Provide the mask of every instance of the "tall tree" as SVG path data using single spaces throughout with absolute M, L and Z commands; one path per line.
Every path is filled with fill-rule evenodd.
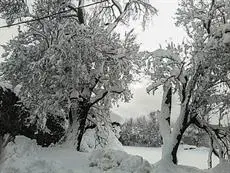
M 131 95 L 128 85 L 132 80 L 133 63 L 137 57 L 139 46 L 134 43 L 135 37 L 131 32 L 127 33 L 124 40 L 121 39 L 119 34 L 112 32 L 120 21 L 125 21 L 130 17 L 137 12 L 149 16 L 157 11 L 145 1 L 135 0 L 130 1 L 122 6 L 120 2 L 116 1 L 93 1 L 92 4 L 97 6 L 88 5 L 82 0 L 78 1 L 77 5 L 73 4 L 71 0 L 67 1 L 62 0 L 60 1 L 36 0 L 33 7 L 34 12 L 30 16 L 32 19 L 26 22 L 27 29 L 23 31 L 19 29 L 19 35 L 11 41 L 5 48 L 5 61 L 2 65 L 3 76 L 7 80 L 11 81 L 14 86 L 19 84 L 22 85 L 20 94 L 24 101 L 31 109 L 33 113 L 39 115 L 42 121 L 48 113 L 55 114 L 69 114 L 70 122 L 70 126 L 64 139 L 64 142 L 69 144 L 79 150 L 82 137 L 85 131 L 85 126 L 88 119 L 96 123 L 98 119 L 101 119 L 101 115 L 107 114 L 111 104 L 115 102 L 119 99 L 126 101 L 130 99 Z M 92 12 L 87 15 L 86 7 L 93 8 Z M 89 112 L 94 112 L 94 117 L 89 116 Z
M 162 159 L 177 164 L 177 150 L 184 132 L 190 124 L 194 123 L 201 128 L 204 128 L 218 147 L 218 152 L 215 151 L 220 158 L 224 159 L 228 152 L 224 154 L 228 149 L 221 133 L 227 134 L 227 128 L 223 128 L 223 124 L 218 127 L 210 125 L 209 116 L 225 116 L 226 112 L 229 108 L 229 73 L 230 62 L 229 58 L 230 53 L 226 38 L 226 26 L 224 18 L 221 13 L 227 16 L 227 7 L 219 4 L 220 1 L 209 1 L 183 0 L 177 14 L 177 24 L 184 26 L 188 34 L 188 43 L 183 43 L 180 47 L 173 44 L 169 44 L 166 50 L 160 49 L 151 53 L 145 53 L 145 60 L 147 69 L 147 73 L 151 76 L 152 83 L 147 89 L 148 92 L 154 91 L 161 86 L 163 87 L 163 95 L 161 107 L 161 114 L 159 115 L 160 129 L 164 144 L 162 154 Z M 175 125 L 172 128 L 170 121 L 171 114 L 172 96 L 173 92 L 179 95 L 179 99 L 180 111 Z M 218 114 L 214 113 L 216 110 Z M 218 35 L 223 32 L 224 34 Z M 217 32 L 219 30 L 222 32 Z

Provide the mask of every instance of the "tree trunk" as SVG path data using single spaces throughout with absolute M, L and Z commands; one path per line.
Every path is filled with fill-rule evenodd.
M 77 142 L 77 151 L 80 151 L 80 148 L 83 135 L 85 131 L 85 129 L 86 121 L 89 109 L 88 105 L 87 107 L 86 105 L 84 108 L 83 106 L 83 110 L 82 108 L 80 113 L 79 111 L 79 116 L 78 120 L 79 122 L 79 126 L 77 140 L 78 144 Z
M 163 85 L 163 96 L 161 106 L 161 112 L 159 116 L 158 117 L 159 121 L 160 133 L 163 139 L 162 155 L 162 159 L 164 159 L 168 160 L 170 156 L 169 150 L 170 138 L 171 133 L 170 124 L 171 109 L 172 95 L 172 87 L 170 83 L 167 83 Z
M 189 124 L 185 124 L 177 131 L 176 129 L 175 132 L 173 133 L 176 133 L 172 135 L 172 137 L 174 141 L 172 144 L 172 152 L 171 150 L 172 160 L 174 164 L 177 164 L 178 162 L 177 157 L 177 153 L 181 140 L 186 129 L 188 128 Z
M 78 151 L 80 151 L 80 147 L 83 135 L 85 131 L 85 126 L 88 113 L 90 107 L 87 101 L 80 101 L 76 100 L 71 104 L 70 113 L 72 118 L 72 122 L 69 127 L 64 137 L 61 142 L 61 143 L 70 147 L 74 147 Z
M 189 112 L 188 107 L 189 99 L 187 98 L 182 100 L 181 108 L 180 110 L 180 114 L 172 130 L 170 128 L 171 105 L 172 93 L 172 89 L 170 84 L 168 84 L 163 86 L 163 98 L 161 107 L 160 126 L 160 131 L 163 138 L 162 159 L 175 164 L 177 164 L 177 151 L 183 135 L 185 131 L 190 124 L 188 121 Z M 186 97 L 184 93 L 184 98 Z

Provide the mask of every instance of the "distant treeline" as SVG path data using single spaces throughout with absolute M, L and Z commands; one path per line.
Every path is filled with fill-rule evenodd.
M 139 117 L 135 119 L 131 118 L 129 119 L 122 125 L 121 130 L 121 135 L 119 140 L 120 140 L 123 145 L 128 146 L 142 146 L 153 147 L 157 147 L 161 146 L 162 142 L 161 137 L 159 131 L 159 125 L 156 118 L 155 112 L 153 112 L 146 116 Z
M 151 112 L 149 115 L 136 118 L 131 118 L 127 120 L 126 121 L 121 127 L 121 131 L 119 140 L 123 145 L 128 146 L 135 146 L 156 147 L 160 147 L 162 144 L 162 140 L 159 129 L 159 124 L 157 120 L 156 113 L 157 112 Z M 208 146 L 209 142 L 207 137 L 204 132 L 200 129 L 196 128 L 195 126 L 191 126 L 186 130 L 182 139 L 182 143 L 190 145 L 199 146 Z

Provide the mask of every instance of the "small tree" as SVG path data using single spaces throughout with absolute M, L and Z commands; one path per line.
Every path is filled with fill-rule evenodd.
M 151 53 L 146 53 L 145 57 L 147 69 L 147 73 L 151 76 L 152 84 L 147 88 L 147 92 L 155 91 L 158 87 L 163 86 L 163 95 L 161 107 L 161 112 L 159 116 L 160 127 L 160 131 L 163 138 L 163 142 L 162 159 L 177 164 L 177 156 L 176 156 L 179 144 L 186 129 L 193 123 L 199 124 L 201 128 L 203 124 L 208 124 L 207 117 L 218 107 L 225 109 L 228 107 L 226 103 L 229 93 L 227 89 L 219 90 L 220 83 L 228 88 L 229 87 L 228 83 L 229 81 L 228 77 L 229 58 L 226 57 L 230 54 L 229 53 L 220 40 L 214 40 L 212 36 L 210 35 L 209 39 L 203 42 L 201 47 L 197 47 L 187 44 L 177 47 L 173 44 L 168 45 L 167 50 L 160 49 Z M 175 125 L 171 127 L 170 119 L 171 115 L 172 95 L 174 93 L 178 93 L 180 104 L 180 112 Z M 212 129 L 208 130 L 211 138 L 217 138 Z M 218 156 L 223 159 L 223 154 L 221 151 Z M 209 47 L 210 43 L 213 47 Z
M 221 13 L 226 11 L 225 6 L 219 6 L 219 1 L 213 1 L 211 2 L 190 0 L 188 1 L 182 1 L 181 5 L 178 11 L 177 23 L 184 25 L 188 33 L 189 39 L 189 43 L 183 43 L 182 46 L 176 46 L 173 44 L 169 44 L 166 50 L 160 49 L 151 53 L 145 53 L 146 71 L 151 77 L 152 83 L 147 89 L 148 93 L 157 89 L 161 86 L 163 87 L 163 94 L 161 108 L 161 112 L 159 116 L 160 127 L 160 131 L 163 138 L 163 142 L 162 159 L 177 164 L 177 150 L 185 130 L 193 123 L 206 130 L 212 140 L 216 141 L 219 151 L 217 154 L 222 160 L 224 157 L 224 153 L 220 135 L 211 124 L 210 125 L 208 120 L 215 110 L 224 110 L 228 109 L 228 105 L 229 91 L 229 49 L 223 41 L 222 36 L 216 33 L 217 25 L 220 25 L 224 18 Z M 175 126 L 171 127 L 170 119 L 171 115 L 172 96 L 173 92 L 179 94 L 180 110 Z M 219 8 L 224 9 L 219 13 Z M 225 86 L 221 89 L 219 88 Z

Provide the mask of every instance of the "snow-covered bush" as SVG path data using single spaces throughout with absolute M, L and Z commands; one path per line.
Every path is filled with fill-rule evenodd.
M 91 152 L 91 151 L 104 148 L 107 149 L 123 150 L 122 145 L 119 141 L 112 129 L 110 128 L 105 131 L 97 128 L 96 126 L 95 128 L 91 129 L 87 129 L 83 137 L 81 144 L 81 151 L 87 152 Z
M 152 166 L 145 160 L 142 157 L 138 156 L 133 156 L 126 153 L 122 151 L 110 150 L 97 150 L 92 153 L 90 157 L 90 165 L 89 165 L 95 172 L 116 173 L 150 173 L 152 170 Z
M 64 117 L 52 115 L 53 114 L 48 114 L 46 120 L 45 126 L 47 131 L 38 128 L 38 123 L 36 118 L 31 122 L 31 117 L 30 110 L 26 108 L 20 99 L 12 89 L 12 86 L 7 86 L 1 83 L 0 86 L 0 134 L 2 137 L 7 133 L 11 135 L 11 136 L 22 135 L 32 139 L 36 139 L 38 144 L 44 146 L 48 146 L 52 143 L 57 143 L 64 134 L 66 121 Z
M 25 132 L 25 127 L 26 129 L 29 125 L 27 121 L 30 115 L 28 111 L 20 100 L 12 90 L 4 87 L 5 86 L 1 87 L 0 85 L 0 135 L 2 136 L 7 133 L 11 134 L 13 136 L 17 135 L 21 133 L 21 134 Z

